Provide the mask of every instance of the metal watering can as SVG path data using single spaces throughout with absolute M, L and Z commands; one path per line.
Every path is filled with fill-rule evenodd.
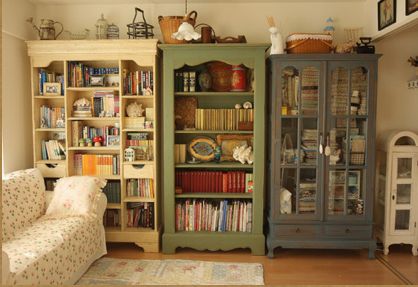
M 37 30 L 40 40 L 56 40 L 59 35 L 63 32 L 63 25 L 59 22 L 48 19 L 41 19 L 41 23 L 39 27 L 39 28 L 33 23 L 33 19 L 32 17 L 28 19 L 27 18 L 27 22 L 31 23 L 33 28 Z M 57 24 L 61 26 L 61 30 L 57 35 L 55 29 L 54 25 Z

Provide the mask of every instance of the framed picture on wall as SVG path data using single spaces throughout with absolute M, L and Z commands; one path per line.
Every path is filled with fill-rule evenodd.
M 418 0 L 405 0 L 406 14 L 407 15 L 409 15 L 417 11 L 418 11 Z
M 378 3 L 378 29 L 379 31 L 395 23 L 396 21 L 396 0 L 380 0 Z

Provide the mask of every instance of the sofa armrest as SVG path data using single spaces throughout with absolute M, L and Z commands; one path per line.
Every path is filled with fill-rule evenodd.
M 45 210 L 47 209 L 52 200 L 54 193 L 53 191 L 45 191 Z
M 6 285 L 10 282 L 8 282 L 10 273 L 10 263 L 9 258 L 7 254 L 7 253 L 2 250 L 2 285 Z
M 96 209 L 94 211 L 100 219 L 101 221 L 103 220 L 103 216 L 107 206 L 107 198 L 105 194 L 104 193 L 100 193 L 98 196 Z

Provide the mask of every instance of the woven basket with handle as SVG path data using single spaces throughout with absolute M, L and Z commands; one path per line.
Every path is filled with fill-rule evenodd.
M 301 33 L 301 35 L 306 35 L 307 37 L 305 39 L 286 41 L 286 50 L 289 54 L 293 53 L 298 54 L 321 53 L 330 53 L 332 49 L 332 39 L 330 40 L 315 39 L 315 36 L 328 35 L 326 34 L 321 34 Z M 289 36 L 298 35 L 300 33 L 296 33 Z
M 188 22 L 189 23 L 193 26 L 195 26 L 197 16 L 197 12 L 196 11 L 192 11 L 185 16 L 159 16 L 158 19 L 160 27 L 163 37 L 164 43 L 169 44 L 181 44 L 188 43 L 184 40 L 177 40 L 173 38 L 172 39 L 172 34 L 178 31 L 179 26 L 184 22 Z

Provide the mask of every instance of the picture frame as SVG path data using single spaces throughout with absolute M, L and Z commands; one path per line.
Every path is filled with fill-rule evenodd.
M 107 135 L 107 140 L 106 138 L 107 146 L 120 146 L 120 136 L 118 135 Z
M 43 85 L 43 94 L 46 96 L 57 96 L 61 95 L 61 83 L 49 82 L 45 82 Z
M 407 16 L 417 11 L 418 11 L 418 0 L 405 0 L 405 15 L 407 15 Z
M 103 75 L 91 75 L 90 78 L 90 86 L 105 86 L 104 77 Z
M 396 21 L 396 0 L 380 0 L 378 3 L 378 10 L 377 8 L 378 16 L 378 29 L 379 31 L 395 23 Z
M 197 137 L 192 140 L 189 144 L 188 147 L 188 151 L 191 156 L 196 159 L 200 161 L 208 162 L 214 160 L 215 156 L 216 142 L 212 138 L 206 137 L 200 136 L 202 137 Z

